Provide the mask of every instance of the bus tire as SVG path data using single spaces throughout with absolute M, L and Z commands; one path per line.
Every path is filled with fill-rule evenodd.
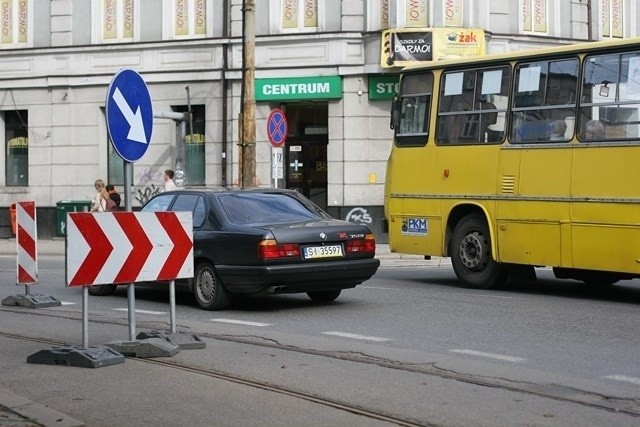
M 457 225 L 454 230 L 450 243 L 449 251 L 454 271 L 459 280 L 468 287 L 478 289 L 494 289 L 502 287 L 507 279 L 507 270 L 506 266 L 493 260 L 491 250 L 491 240 L 488 226 L 483 215 L 479 214 L 472 214 L 463 218 Z

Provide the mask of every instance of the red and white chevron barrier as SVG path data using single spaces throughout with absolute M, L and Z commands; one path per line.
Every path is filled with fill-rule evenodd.
M 16 231 L 17 253 L 17 285 L 38 283 L 37 250 L 37 228 L 35 202 L 31 201 L 16 202 Z
M 67 223 L 66 264 L 66 282 L 68 286 L 81 286 L 105 284 L 126 284 L 148 281 L 163 281 L 193 277 L 193 257 L 192 212 L 74 212 L 68 214 Z

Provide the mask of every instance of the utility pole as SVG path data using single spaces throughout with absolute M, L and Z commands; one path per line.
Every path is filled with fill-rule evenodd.
M 244 100 L 242 108 L 242 112 L 241 171 L 241 186 L 244 188 L 256 187 L 256 139 L 255 116 L 255 6 L 254 0 L 243 0 L 244 6 L 243 32 L 244 34 L 243 57 L 244 66 L 243 73 L 243 78 Z

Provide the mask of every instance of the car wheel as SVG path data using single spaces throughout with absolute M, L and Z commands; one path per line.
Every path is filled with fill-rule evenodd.
M 507 277 L 507 270 L 506 266 L 493 260 L 491 252 L 491 244 L 488 226 L 483 216 L 478 214 L 472 214 L 462 219 L 455 228 L 450 244 L 450 254 L 453 268 L 457 276 L 466 286 L 477 289 L 493 289 L 498 288 L 505 284 Z
M 230 305 L 231 299 L 227 291 L 220 280 L 212 264 L 207 262 L 201 262 L 196 268 L 194 276 L 193 289 L 194 294 L 197 304 L 202 308 L 208 310 L 222 310 Z
M 107 284 L 105 285 L 95 285 L 89 286 L 89 287 L 88 291 L 90 295 L 97 296 L 107 296 L 111 295 L 115 292 L 116 288 L 116 285 L 111 285 Z
M 329 291 L 306 292 L 310 299 L 316 302 L 329 302 L 333 301 L 338 298 L 341 293 L 341 290 L 331 290 Z

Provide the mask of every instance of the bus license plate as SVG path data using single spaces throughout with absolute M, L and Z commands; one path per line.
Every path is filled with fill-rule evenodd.
M 343 257 L 342 246 L 340 245 L 330 245 L 326 246 L 304 247 L 304 255 L 305 259 L 325 258 L 330 257 Z

